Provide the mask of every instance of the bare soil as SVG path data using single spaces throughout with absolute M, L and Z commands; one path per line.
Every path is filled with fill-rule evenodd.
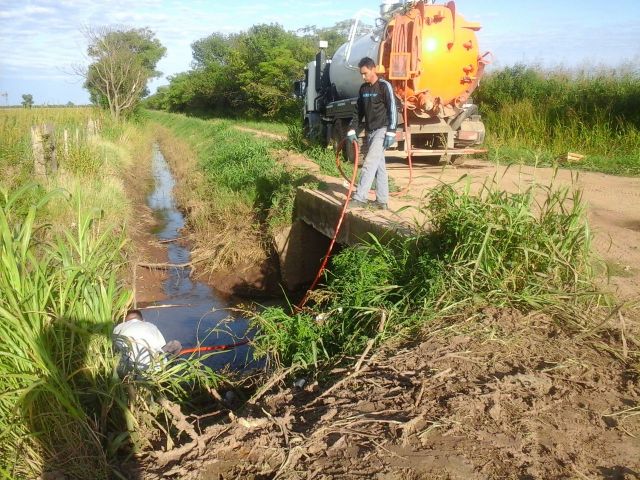
M 128 198 L 133 204 L 132 208 L 136 213 L 136 222 L 131 222 L 127 230 L 133 246 L 129 249 L 130 282 L 134 291 L 134 305 L 136 306 L 164 299 L 163 283 L 166 278 L 166 270 L 137 267 L 137 263 L 165 263 L 167 259 L 167 251 L 166 246 L 159 243 L 153 232 L 158 225 L 158 220 L 154 217 L 152 209 L 146 204 L 147 192 L 151 189 L 153 180 L 150 167 L 151 153 L 141 156 L 142 160 L 133 163 L 131 169 L 125 172 L 123 176 L 124 185 Z M 149 188 L 143 188 L 146 184 Z
M 350 371 L 321 381 L 322 387 L 310 380 L 302 389 L 289 385 L 261 399 L 256 406 L 246 406 L 202 431 L 203 446 L 178 457 L 161 453 L 149 460 L 144 478 L 217 479 L 243 478 L 322 479 L 473 479 L 640 478 L 640 391 L 637 372 L 606 352 L 606 348 L 619 348 L 612 333 L 610 342 L 573 336 L 544 315 L 523 316 L 518 311 L 487 309 L 472 315 L 452 318 L 445 323 L 431 326 L 421 339 L 400 347 L 392 345 L 365 359 L 359 372 Z M 343 382 L 327 394 L 328 387 L 336 380 Z M 620 328 L 612 323 L 611 332 Z
M 196 276 L 197 280 L 210 284 L 217 290 L 223 294 L 255 299 L 272 298 L 281 296 L 279 265 L 276 257 L 273 256 L 266 259 L 259 265 L 255 265 L 249 262 L 243 264 L 237 265 L 232 269 L 225 268 L 210 274 L 201 274 Z

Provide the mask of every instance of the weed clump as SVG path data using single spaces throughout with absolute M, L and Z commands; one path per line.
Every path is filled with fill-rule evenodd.
M 309 140 L 305 135 L 304 129 L 299 124 L 289 124 L 287 139 L 281 143 L 282 148 L 304 154 L 319 166 L 321 173 L 336 177 L 342 176 L 336 165 L 335 158 L 335 153 L 332 149 L 328 149 L 316 141 Z M 345 165 L 344 167 L 346 176 L 351 174 L 350 165 Z
M 516 194 L 503 192 L 487 183 L 478 195 L 472 195 L 468 185 L 460 191 L 445 184 L 430 193 L 425 209 L 430 222 L 430 229 L 419 229 L 413 237 L 394 240 L 384 244 L 372 237 L 368 243 L 344 249 L 333 258 L 322 288 L 312 294 L 315 304 L 312 308 L 289 316 L 281 309 L 268 309 L 256 316 L 254 322 L 259 331 L 255 339 L 258 353 L 269 356 L 279 364 L 308 366 L 334 362 L 346 355 L 356 355 L 372 339 L 378 341 L 410 332 L 442 315 L 471 306 L 497 305 L 515 307 L 524 311 L 553 308 L 566 303 L 578 304 L 593 294 L 590 247 L 590 235 L 579 193 L 535 187 Z
M 464 300 L 467 292 L 473 292 L 495 305 L 508 305 L 526 309 L 542 307 L 546 302 L 558 297 L 569 298 L 590 287 L 592 278 L 590 248 L 591 237 L 579 191 L 570 195 L 568 189 L 554 190 L 549 188 L 531 187 L 521 193 L 511 194 L 486 185 L 478 196 L 471 195 L 468 189 L 460 194 L 451 186 L 445 185 L 431 193 L 428 209 L 434 232 L 426 235 L 427 242 L 430 246 L 427 261 L 433 257 L 446 264 L 448 295 L 457 300 Z

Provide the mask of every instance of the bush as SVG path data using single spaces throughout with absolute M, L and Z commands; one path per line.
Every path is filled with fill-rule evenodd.
M 587 154 L 586 161 L 576 167 L 618 174 L 640 175 L 640 74 L 636 68 L 624 67 L 613 69 L 592 69 L 584 71 L 545 70 L 516 64 L 485 76 L 473 96 L 479 106 L 487 128 L 487 140 L 493 159 L 500 161 L 522 160 L 528 163 L 553 164 L 557 158 L 570 151 Z
M 470 305 L 485 304 L 511 306 L 527 311 L 581 304 L 593 294 L 589 232 L 579 192 L 532 187 L 518 194 L 501 192 L 492 184 L 486 184 L 478 195 L 471 195 L 469 185 L 459 191 L 446 184 L 431 192 L 425 211 L 431 222 L 431 231 L 420 230 L 416 236 L 383 244 L 373 238 L 366 244 L 346 248 L 333 257 L 324 287 L 313 293 L 314 307 L 290 316 L 281 309 L 267 309 L 253 318 L 259 332 L 255 338 L 258 351 L 285 365 L 318 366 L 318 352 L 323 363 L 333 362 L 345 355 L 356 355 L 373 339 L 378 341 L 410 331 L 439 316 Z

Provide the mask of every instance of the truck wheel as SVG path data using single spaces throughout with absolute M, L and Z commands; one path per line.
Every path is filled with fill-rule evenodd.
M 332 141 L 334 150 L 337 150 L 338 146 L 345 140 L 347 132 L 348 126 L 348 122 L 341 119 L 337 119 L 333 125 L 332 134 Z M 343 161 L 353 163 L 355 154 L 353 146 L 350 142 L 345 142 L 343 146 L 342 155 Z
M 331 130 L 331 143 L 335 151 L 339 145 L 346 135 L 346 132 L 343 127 L 342 122 L 339 118 L 333 124 Z

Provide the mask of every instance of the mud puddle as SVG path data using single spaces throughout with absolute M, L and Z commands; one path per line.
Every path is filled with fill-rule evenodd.
M 178 340 L 186 348 L 198 346 L 224 346 L 244 341 L 251 336 L 248 319 L 233 314 L 232 308 L 237 305 L 237 300 L 232 297 L 225 297 L 206 284 L 191 280 L 191 268 L 173 268 L 168 270 L 163 285 L 164 298 L 141 307 L 145 319 L 158 327 L 167 341 Z M 154 189 L 147 199 L 147 204 L 153 211 L 159 225 L 155 232 L 157 239 L 167 243 L 167 263 L 172 264 L 184 264 L 190 262 L 190 251 L 176 239 L 181 238 L 181 231 L 185 225 L 184 217 L 177 207 L 173 194 L 175 182 L 167 162 L 157 144 L 153 146 L 152 165 L 152 172 L 155 184 Z M 205 364 L 217 370 L 227 367 L 234 370 L 259 367 L 252 357 L 251 350 L 247 344 L 219 352 L 205 360 Z

